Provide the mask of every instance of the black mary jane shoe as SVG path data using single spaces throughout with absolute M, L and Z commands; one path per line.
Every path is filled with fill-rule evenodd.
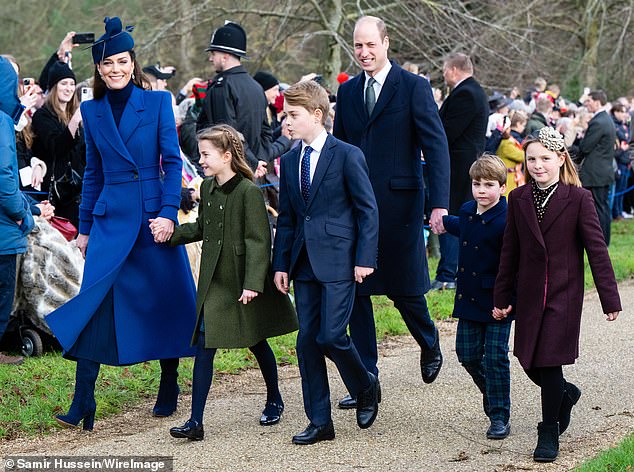
M 177 427 L 172 427 L 170 430 L 170 435 L 175 438 L 185 438 L 194 441 L 199 441 L 204 439 L 204 432 L 203 425 L 198 423 L 199 422 L 189 419 L 183 426 Z
M 279 402 L 269 402 L 267 401 L 260 420 L 260 425 L 265 426 L 269 426 L 274 425 L 280 422 L 281 417 L 284 410 L 284 405 L 281 401 Z

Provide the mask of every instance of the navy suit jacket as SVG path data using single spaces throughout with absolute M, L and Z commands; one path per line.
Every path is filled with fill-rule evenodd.
M 301 249 L 305 245 L 312 269 L 319 282 L 330 282 L 350 280 L 354 279 L 354 266 L 376 267 L 378 231 L 378 212 L 364 157 L 360 150 L 329 135 L 321 152 L 311 184 L 309 200 L 306 204 L 300 190 L 299 173 L 301 146 L 298 146 L 282 156 L 280 181 L 279 212 L 274 248 L 273 270 L 289 273 L 291 278 Z
M 457 286 L 454 305 L 453 317 L 482 322 L 497 322 L 492 316 L 494 287 L 498 269 L 506 221 L 507 203 L 505 197 L 501 197 L 499 202 L 481 215 L 477 215 L 477 202 L 472 200 L 462 205 L 458 216 L 443 216 L 443 222 L 447 232 L 459 238 L 460 244 L 457 279 Z
M 372 184 L 379 208 L 380 227 L 379 234 L 378 270 L 357 288 L 362 295 L 381 294 L 408 296 L 420 295 L 428 291 L 430 286 L 423 232 L 424 202 L 423 166 L 421 160 L 421 150 L 424 156 L 430 184 L 429 195 L 431 208 L 449 208 L 449 156 L 446 137 L 428 81 L 403 69 L 392 61 L 392 67 L 388 74 L 372 114 L 368 116 L 364 102 L 364 72 L 339 87 L 334 125 L 334 136 L 361 148 L 366 158 Z

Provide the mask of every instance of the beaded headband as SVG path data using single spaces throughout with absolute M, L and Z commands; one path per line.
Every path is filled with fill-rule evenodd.
M 540 143 L 546 148 L 551 151 L 557 152 L 558 151 L 562 151 L 565 147 L 564 137 L 556 130 L 553 128 L 547 126 L 540 129 L 538 136 Z

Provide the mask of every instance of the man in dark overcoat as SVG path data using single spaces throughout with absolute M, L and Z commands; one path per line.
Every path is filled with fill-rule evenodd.
M 442 363 L 437 330 L 429 315 L 424 295 L 430 287 L 423 231 L 424 189 L 421 156 L 423 151 L 430 183 L 431 225 L 434 230 L 442 229 L 442 215 L 447 214 L 449 178 L 449 158 L 446 139 L 429 84 L 425 79 L 405 71 L 395 63 L 388 60 L 389 39 L 383 21 L 375 17 L 362 17 L 356 24 L 354 34 L 355 56 L 363 72 L 339 87 L 333 134 L 340 139 L 361 148 L 366 158 L 379 210 L 378 270 L 358 288 L 350 324 L 351 336 L 367 369 L 374 374 L 378 374 L 376 336 L 370 295 L 385 294 L 392 300 L 421 348 L 421 371 L 424 381 L 429 383 L 435 380 Z M 356 402 L 348 397 L 340 403 L 340 407 L 355 408 Z
M 594 114 L 588 125 L 586 132 L 579 145 L 581 161 L 579 175 L 583 186 L 591 191 L 602 230 L 607 246 L 610 242 L 611 216 L 609 197 L 609 189 L 615 178 L 615 171 L 613 165 L 615 152 L 616 130 L 613 121 L 605 109 L 607 98 L 602 89 L 590 92 L 584 104 L 589 111 Z
M 264 175 L 263 163 L 269 162 L 290 149 L 291 140 L 281 135 L 277 140 L 273 140 L 273 135 L 266 116 L 267 100 L 260 84 L 254 80 L 241 63 L 241 58 L 246 56 L 247 37 L 243 28 L 236 23 L 228 22 L 213 33 L 209 46 L 206 50 L 210 52 L 209 61 L 213 63 L 216 75 L 209 83 L 208 89 L 201 112 L 198 117 L 196 129 L 198 131 L 217 124 L 228 124 L 244 135 L 247 160 L 253 170 L 260 167 L 261 172 L 256 172 L 256 177 Z
M 484 150 L 486 142 L 486 132 L 489 112 L 488 97 L 480 85 L 473 77 L 473 66 L 469 56 L 461 53 L 453 53 L 445 59 L 443 70 L 445 82 L 452 90 L 439 110 L 440 117 L 447 137 L 451 165 L 449 213 L 457 216 L 462 204 L 472 199 L 469 171 L 470 166 Z M 458 262 L 458 238 L 450 234 L 446 233 L 439 236 L 441 258 L 438 265 L 435 279 L 432 284 L 432 289 L 454 289 Z

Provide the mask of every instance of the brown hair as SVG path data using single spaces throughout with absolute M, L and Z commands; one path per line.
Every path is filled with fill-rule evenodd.
M 619 102 L 616 102 L 612 104 L 612 107 L 610 111 L 613 116 L 615 112 L 626 112 L 627 110 L 626 106 Z
M 132 61 L 133 61 L 134 65 L 132 73 L 132 79 L 133 84 L 142 89 L 149 90 L 152 88 L 149 80 L 143 72 L 140 66 L 136 60 L 136 55 L 134 50 L 127 51 L 128 52 Z M 93 95 L 94 99 L 99 99 L 104 97 L 107 91 L 107 87 L 98 70 L 97 65 L 94 68 L 93 91 Z
M 74 93 L 72 98 L 66 105 L 64 109 L 57 95 L 58 82 L 52 87 L 50 89 L 47 94 L 44 106 L 52 113 L 65 125 L 67 125 L 80 104 L 77 93 Z
M 517 124 L 522 123 L 527 123 L 528 121 L 528 117 L 526 113 L 522 110 L 511 110 L 509 114 L 510 122 L 510 127 L 512 128 L 516 126 Z
M 287 104 L 293 106 L 299 106 L 307 109 L 310 114 L 318 109 L 322 111 L 322 116 L 321 121 L 324 126 L 330 110 L 330 106 L 328 94 L 324 88 L 312 80 L 296 83 L 284 91 L 284 99 Z
M 228 152 L 232 155 L 231 164 L 232 171 L 252 181 L 254 180 L 254 176 L 253 172 L 247 163 L 244 147 L 242 143 L 242 135 L 229 125 L 221 124 L 203 130 L 197 134 L 197 138 L 198 142 L 203 141 L 208 141 L 222 153 Z
M 595 90 L 591 91 L 588 95 L 592 100 L 596 101 L 598 100 L 602 106 L 606 105 L 607 101 L 607 96 L 604 91 L 599 89 L 600 90 Z
M 472 180 L 490 180 L 499 182 L 500 186 L 506 184 L 507 180 L 507 168 L 503 161 L 498 156 L 484 152 L 471 166 L 469 170 L 469 175 Z
M 454 67 L 461 71 L 472 75 L 474 71 L 473 64 L 469 56 L 463 53 L 452 53 L 445 57 L 444 65 L 449 68 Z
M 565 184 L 580 187 L 582 186 L 576 167 L 571 158 L 568 151 L 565 147 L 559 151 L 551 151 L 564 158 L 564 162 L 560 169 L 559 175 L 560 181 Z M 528 136 L 522 144 L 523 149 L 526 157 L 526 151 L 529 145 L 535 143 L 542 144 L 538 137 L 532 136 Z M 530 172 L 526 172 L 525 176 L 527 184 L 533 180 Z

